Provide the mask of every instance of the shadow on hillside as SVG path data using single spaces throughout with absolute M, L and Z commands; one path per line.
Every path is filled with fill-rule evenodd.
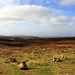
M 23 70 L 29 70 L 36 69 L 40 69 L 38 68 L 29 68 L 27 69 L 20 69 Z

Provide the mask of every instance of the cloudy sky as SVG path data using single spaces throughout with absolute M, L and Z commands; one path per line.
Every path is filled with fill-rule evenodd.
M 75 0 L 0 0 L 0 35 L 25 35 L 40 36 L 75 36 Z

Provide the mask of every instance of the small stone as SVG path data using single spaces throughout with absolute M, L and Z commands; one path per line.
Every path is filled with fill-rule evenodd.
M 62 58 L 68 58 L 66 56 L 62 56 Z
M 10 58 L 10 62 L 17 62 L 15 58 Z
M 49 60 L 51 61 L 56 62 L 60 62 L 62 61 L 58 58 L 53 57 L 54 58 Z

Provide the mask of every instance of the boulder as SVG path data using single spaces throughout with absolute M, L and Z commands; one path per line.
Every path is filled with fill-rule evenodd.
M 24 60 L 23 62 L 22 60 L 21 64 L 18 65 L 19 70 L 20 69 L 27 70 L 28 68 Z
M 53 62 L 55 62 L 57 58 L 53 57 L 52 61 L 53 59 Z

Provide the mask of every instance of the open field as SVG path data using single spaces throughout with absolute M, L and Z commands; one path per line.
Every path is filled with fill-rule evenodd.
M 0 75 L 75 75 L 75 37 L 71 37 L 59 38 L 40 38 L 36 37 L 34 38 L 28 39 L 24 37 L 0 37 Z M 10 62 L 9 63 L 9 58 L 13 58 L 14 57 L 19 62 L 25 61 L 29 69 L 27 70 L 21 70 L 18 68 L 18 64 L 15 62 L 16 63 Z M 62 62 L 52 62 L 49 60 L 53 58 L 54 57 L 58 58 L 62 60 Z M 68 58 L 62 58 L 62 56 L 66 56 Z

